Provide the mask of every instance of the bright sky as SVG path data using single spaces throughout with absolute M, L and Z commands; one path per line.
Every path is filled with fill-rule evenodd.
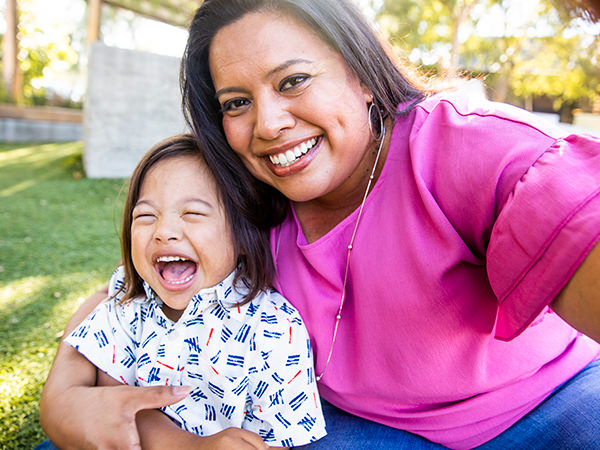
M 110 32 L 102 40 L 108 45 L 145 50 L 152 50 L 153 52 L 173 56 L 180 56 L 184 49 L 187 36 L 186 30 L 137 16 L 127 11 L 119 10 L 119 16 L 134 21 L 135 35 L 128 21 L 117 24 L 111 24 Z M 49 32 L 71 30 L 74 25 L 86 24 L 86 2 L 82 0 L 20 0 L 21 9 L 31 9 L 35 14 L 38 27 L 45 32 Z

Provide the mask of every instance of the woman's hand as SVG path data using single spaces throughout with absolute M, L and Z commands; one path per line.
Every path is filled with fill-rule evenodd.
M 177 402 L 188 394 L 189 387 L 147 387 L 113 386 L 93 386 L 96 381 L 96 368 L 73 348 L 61 342 L 58 353 L 43 391 L 40 410 L 41 424 L 47 435 L 56 446 L 64 450 L 75 449 L 141 449 L 136 422 L 136 415 L 140 410 L 156 408 Z
M 95 387 L 97 380 L 96 367 L 77 351 L 62 341 L 42 392 L 40 408 L 40 421 L 45 432 L 55 445 L 62 449 L 140 449 L 140 445 L 135 420 L 137 411 L 149 408 L 156 408 L 177 402 L 187 395 L 189 388 L 157 387 L 142 388 L 125 386 L 109 387 Z M 66 327 L 65 336 L 69 334 L 107 294 L 106 290 L 95 294 L 86 301 L 73 316 Z
M 71 411 L 65 409 L 55 412 L 53 420 L 43 420 L 44 430 L 56 446 L 64 450 L 74 449 L 142 449 L 135 420 L 137 412 L 149 408 L 155 408 L 179 401 L 187 392 L 179 396 L 167 387 L 150 387 L 146 388 L 125 386 L 109 387 L 97 387 L 75 386 L 64 391 L 63 395 L 70 404 Z

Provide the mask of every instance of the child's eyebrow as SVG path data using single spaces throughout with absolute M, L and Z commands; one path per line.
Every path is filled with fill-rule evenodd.
M 213 204 L 205 200 L 198 198 L 187 198 L 189 199 L 185 199 L 183 203 L 200 203 L 208 207 L 212 208 L 213 206 Z
M 139 206 L 146 205 L 153 206 L 153 202 L 149 200 L 141 199 L 135 203 L 133 207 L 135 208 Z
M 180 203 L 184 204 L 195 203 L 199 203 L 209 208 L 213 208 L 214 206 L 213 204 L 203 199 L 194 197 L 189 197 L 191 198 L 186 198 Z M 155 202 L 149 199 L 139 199 L 134 206 L 134 208 L 144 205 L 148 205 L 152 207 L 156 207 Z

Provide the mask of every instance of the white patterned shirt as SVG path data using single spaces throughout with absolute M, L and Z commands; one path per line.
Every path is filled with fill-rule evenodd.
M 191 393 L 179 403 L 160 408 L 184 429 L 202 436 L 214 434 L 228 427 L 237 427 L 256 432 L 268 445 L 290 447 L 304 445 L 325 436 L 325 425 L 315 380 L 311 346 L 307 331 L 297 311 L 276 291 L 262 292 L 249 302 L 240 306 L 245 289 L 233 289 L 234 272 L 216 286 L 202 290 L 193 297 L 178 321 L 174 323 L 163 314 L 160 300 L 145 282 L 146 296 L 122 303 L 123 268 L 119 267 L 111 279 L 108 299 L 99 305 L 66 340 L 96 366 L 113 378 L 125 384 L 143 386 L 170 385 L 188 385 L 193 387 Z

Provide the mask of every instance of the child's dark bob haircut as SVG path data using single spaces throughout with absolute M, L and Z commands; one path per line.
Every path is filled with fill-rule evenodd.
M 191 134 L 182 134 L 167 139 L 159 143 L 146 153 L 137 166 L 131 176 L 123 213 L 121 236 L 121 249 L 125 280 L 123 302 L 144 295 L 143 281 L 133 265 L 131 253 L 131 236 L 132 212 L 139 199 L 140 191 L 146 175 L 155 164 L 166 159 L 181 156 L 190 156 L 198 158 L 209 170 L 215 180 L 218 196 L 223 205 L 227 221 L 230 228 L 233 247 L 237 263 L 234 285 L 237 285 L 238 280 L 243 282 L 248 288 L 244 303 L 255 297 L 258 293 L 271 287 L 274 274 L 274 265 L 270 251 L 268 231 L 259 229 L 254 225 L 241 213 L 235 202 L 243 193 L 231 193 L 227 190 L 235 189 L 240 185 L 235 181 L 236 175 L 230 172 L 220 171 L 217 177 L 207 164 L 202 150 L 195 139 Z

